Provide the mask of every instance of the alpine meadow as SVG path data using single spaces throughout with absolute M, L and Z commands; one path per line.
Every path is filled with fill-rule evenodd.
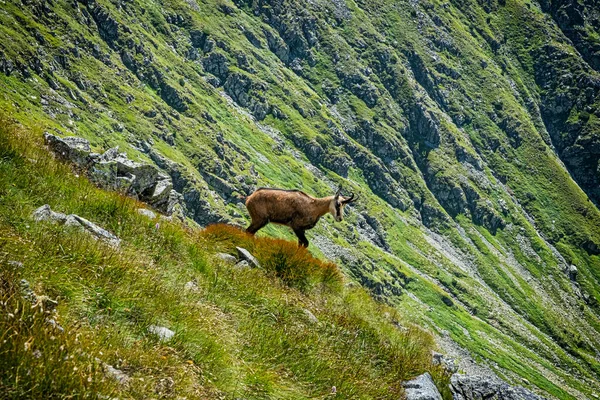
M 600 399 L 600 0 L 0 0 L 0 399 L 334 399 L 483 400 Z

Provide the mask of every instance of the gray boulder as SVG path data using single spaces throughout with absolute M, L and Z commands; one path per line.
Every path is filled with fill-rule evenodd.
M 451 378 L 451 383 L 450 387 L 455 400 L 480 400 L 487 399 L 510 400 L 543 400 L 543 398 L 522 387 L 517 386 L 513 387 L 502 381 L 494 380 L 485 376 L 454 374 Z
M 261 268 L 260 264 L 256 258 L 247 250 L 243 248 L 239 247 L 235 247 L 238 253 L 238 257 L 242 260 L 247 261 L 250 266 L 254 268 Z
M 72 162 L 80 167 L 87 167 L 91 159 L 90 156 L 91 150 L 89 141 L 79 137 L 70 137 L 60 138 L 45 131 L 44 136 L 45 142 L 50 149 L 58 156 L 61 158 Z
M 92 153 L 89 142 L 83 138 L 73 137 L 61 138 L 46 132 L 44 138 L 49 147 L 58 157 L 74 163 L 80 167 L 85 169 L 90 180 L 103 189 L 117 191 L 135 198 L 151 205 L 160 211 L 171 215 L 179 203 L 183 208 L 184 200 L 183 196 L 174 190 L 172 179 L 153 164 L 137 162 L 129 159 L 125 153 L 118 153 L 118 147 L 111 148 L 102 154 Z M 34 218 L 58 220 L 64 221 L 67 217 L 54 214 L 50 214 L 45 210 L 40 210 L 40 214 Z
M 430 374 L 427 372 L 410 381 L 404 382 L 405 392 L 407 400 L 442 400 L 442 397 L 434 383 L 432 378 Z

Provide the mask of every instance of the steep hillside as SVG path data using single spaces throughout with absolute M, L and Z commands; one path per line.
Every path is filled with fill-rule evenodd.
M 361 196 L 341 225 L 326 218 L 308 235 L 311 253 L 339 263 L 345 274 L 412 321 L 432 329 L 444 351 L 462 360 L 461 369 L 480 370 L 526 386 L 550 398 L 586 398 L 600 391 L 600 191 L 600 74 L 598 67 L 600 32 L 597 1 L 452 1 L 290 1 L 150 0 L 47 2 L 49 1 L 2 2 L 0 16 L 1 106 L 25 127 L 40 127 L 56 135 L 85 137 L 98 152 L 117 146 L 131 158 L 155 163 L 171 180 L 178 194 L 162 211 L 177 210 L 201 225 L 222 221 L 240 225 L 248 224 L 243 199 L 257 186 L 297 188 L 314 195 L 329 195 L 339 183 Z M 268 226 L 262 235 L 294 239 L 288 230 Z

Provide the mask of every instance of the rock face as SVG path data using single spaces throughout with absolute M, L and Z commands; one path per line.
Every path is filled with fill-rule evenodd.
M 431 376 L 428 372 L 410 381 L 404 383 L 405 391 L 406 396 L 407 400 L 442 400 L 442 397 L 434 383 Z
M 182 207 L 181 195 L 173 190 L 173 184 L 170 177 L 163 173 L 155 166 L 151 164 L 141 163 L 130 160 L 125 153 L 119 153 L 117 148 L 112 148 L 101 154 L 93 153 L 88 141 L 82 138 L 74 137 L 60 138 L 47 132 L 43 136 L 50 149 L 62 159 L 72 162 L 80 168 L 84 169 L 91 181 L 104 189 L 118 191 L 150 204 L 158 210 L 169 215 L 173 213 L 176 206 Z
M 487 399 L 510 400 L 543 400 L 543 398 L 522 387 L 513 387 L 503 382 L 499 382 L 491 380 L 483 376 L 471 376 L 458 374 L 454 374 L 451 378 L 451 389 L 454 400 L 482 400 Z

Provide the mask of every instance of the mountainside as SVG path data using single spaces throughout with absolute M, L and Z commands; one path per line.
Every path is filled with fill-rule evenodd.
M 307 234 L 311 253 L 338 263 L 346 275 L 413 322 L 432 330 L 442 351 L 458 359 L 461 370 L 497 375 L 549 398 L 593 398 L 600 392 L 600 63 L 600 3 L 594 0 L 536 1 L 519 0 L 441 1 L 289 1 L 161 0 L 5 1 L 0 4 L 0 104 L 10 116 L 40 135 L 39 127 L 57 136 L 78 136 L 89 140 L 97 153 L 116 146 L 131 159 L 153 163 L 169 176 L 178 195 L 157 209 L 187 216 L 201 225 L 222 221 L 246 227 L 249 219 L 242 201 L 258 186 L 296 188 L 317 196 L 331 195 L 339 184 L 359 196 L 342 224 L 325 217 Z M 270 225 L 258 234 L 296 240 L 291 231 Z

